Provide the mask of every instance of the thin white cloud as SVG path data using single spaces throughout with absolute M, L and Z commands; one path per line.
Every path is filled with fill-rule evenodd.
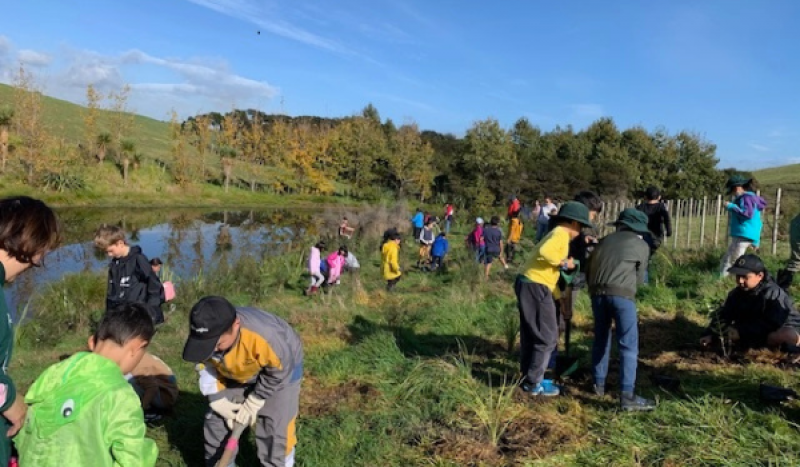
M 575 104 L 570 106 L 574 117 L 583 118 L 598 118 L 604 116 L 605 112 L 601 104 L 587 103 L 582 104 Z
M 35 67 L 47 67 L 52 61 L 52 57 L 47 54 L 28 49 L 18 50 L 17 57 L 19 62 L 25 65 Z
M 754 143 L 749 143 L 748 146 L 753 149 L 759 152 L 767 152 L 771 149 L 770 148 L 766 146 Z
M 192 3 L 217 12 L 258 26 L 260 31 L 264 31 L 312 46 L 343 54 L 355 54 L 354 52 L 336 41 L 320 36 L 277 17 L 279 13 L 272 2 L 264 0 L 187 0 Z

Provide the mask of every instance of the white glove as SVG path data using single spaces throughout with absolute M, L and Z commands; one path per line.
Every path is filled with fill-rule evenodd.
M 224 397 L 213 401 L 209 403 L 210 408 L 220 416 L 227 420 L 232 420 L 237 418 L 237 413 L 242 409 L 242 404 L 232 402 L 228 399 Z
M 235 417 L 236 422 L 242 425 L 249 426 L 255 423 L 259 411 L 265 404 L 265 400 L 258 398 L 254 395 L 250 395 L 241 406 L 241 407 Z

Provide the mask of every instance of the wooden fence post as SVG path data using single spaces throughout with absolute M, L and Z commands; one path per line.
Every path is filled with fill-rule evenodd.
M 679 199 L 675 201 L 676 206 L 675 213 L 675 222 L 673 236 L 673 242 L 674 242 L 673 246 L 676 250 L 678 246 L 679 228 L 680 224 L 680 220 L 681 200 Z
M 701 218 L 701 222 L 700 245 L 701 249 L 704 246 L 705 238 L 706 211 L 707 209 L 707 196 L 704 196 L 703 199 Z
M 774 213 L 773 223 L 772 242 L 772 255 L 776 255 L 777 251 L 777 246 L 779 225 L 780 213 L 781 201 L 782 189 L 778 187 L 776 198 L 776 205 Z

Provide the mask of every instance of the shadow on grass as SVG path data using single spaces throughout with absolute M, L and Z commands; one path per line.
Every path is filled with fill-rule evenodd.
M 203 427 L 205 416 L 208 409 L 208 403 L 206 398 L 200 394 L 181 391 L 172 415 L 168 416 L 157 422 L 155 426 L 162 425 L 167 434 L 169 444 L 179 451 L 184 462 L 189 466 L 205 466 Z M 256 451 L 250 435 L 246 431 L 242 439 L 248 438 L 248 441 L 240 443 L 237 465 L 258 465 L 258 461 Z

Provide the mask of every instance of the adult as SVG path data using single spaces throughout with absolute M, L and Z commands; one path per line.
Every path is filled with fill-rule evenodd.
M 777 348 L 783 345 L 792 346 L 800 346 L 800 315 L 795 308 L 790 296 L 771 279 L 761 259 L 755 254 L 745 254 L 737 259 L 728 271 L 736 276 L 736 286 L 729 294 L 722 307 L 712 317 L 711 322 L 700 341 L 701 345 L 708 346 L 716 339 L 727 337 L 739 348 L 755 348 L 766 347 Z
M 339 231 L 338 232 L 340 237 L 345 237 L 343 238 L 351 239 L 355 229 L 349 225 L 349 221 L 347 217 L 343 217 L 339 227 Z
M 445 223 L 445 233 L 449 234 L 450 232 L 452 222 L 454 214 L 454 207 L 452 203 L 445 204 L 445 211 L 444 215 Z
M 11 452 L 11 438 L 20 430 L 27 412 L 27 408 L 13 381 L 7 374 L 7 368 L 11 357 L 14 337 L 11 325 L 11 318 L 2 286 L 13 281 L 16 277 L 33 267 L 40 267 L 45 255 L 60 244 L 61 236 L 60 227 L 55 213 L 42 201 L 24 196 L 0 199 L 0 362 L 0 412 L 4 415 L 0 419 L 0 465 L 8 465 Z
M 605 237 L 594 250 L 589 260 L 587 276 L 594 320 L 594 340 L 592 350 L 592 362 L 595 394 L 604 395 L 611 348 L 611 328 L 614 321 L 620 357 L 620 404 L 624 411 L 643 411 L 655 409 L 655 402 L 635 395 L 634 390 L 638 361 L 638 324 L 635 298 L 638 284 L 643 284 L 649 258 L 649 249 L 642 237 L 648 233 L 647 215 L 633 208 L 627 208 L 620 213 L 618 219 L 613 224 L 617 228 L 616 232 Z
M 419 238 L 420 231 L 421 231 L 424 225 L 425 220 L 425 216 L 421 208 L 417 208 L 415 215 L 410 219 L 413 229 L 413 237 L 415 240 Z
M 800 214 L 793 218 L 790 224 L 790 255 L 786 268 L 779 271 L 776 281 L 778 285 L 787 290 L 791 287 L 795 273 L 800 271 Z
M 767 207 L 766 201 L 754 192 L 753 179 L 736 174 L 730 177 L 726 184 L 727 192 L 735 197 L 726 207 L 730 216 L 730 226 L 729 230 L 730 242 L 729 246 L 721 261 L 720 272 L 721 277 L 726 277 L 733 261 L 745 254 L 748 247 L 752 246 L 757 249 L 759 247 L 762 224 L 761 212 Z
M 518 216 L 521 210 L 521 203 L 516 195 L 512 195 L 510 198 L 510 203 L 507 212 L 507 218 L 510 219 Z
M 537 217 L 537 227 L 536 242 L 538 242 L 546 235 L 549 230 L 550 217 L 557 212 L 557 206 L 552 201 L 551 196 L 546 196 L 544 204 L 540 206 L 539 213 Z
M 664 238 L 672 236 L 672 230 L 670 214 L 666 206 L 662 201 L 660 190 L 653 186 L 646 188 L 645 195 L 646 201 L 635 208 L 646 214 L 648 218 L 648 228 L 650 233 L 645 236 L 645 241 L 647 241 L 651 251 L 651 256 L 663 242 Z
M 209 410 L 204 421 L 204 441 L 206 466 L 215 466 L 226 447 L 226 442 L 234 423 L 247 426 L 255 426 L 255 441 L 260 466 L 283 467 L 293 465 L 294 449 L 296 444 L 295 421 L 298 413 L 300 387 L 303 374 L 303 349 L 301 339 L 289 324 L 277 316 L 252 307 L 235 307 L 223 297 L 208 296 L 199 300 L 190 311 L 190 332 L 183 351 L 183 360 L 197 364 L 201 391 L 209 399 Z

